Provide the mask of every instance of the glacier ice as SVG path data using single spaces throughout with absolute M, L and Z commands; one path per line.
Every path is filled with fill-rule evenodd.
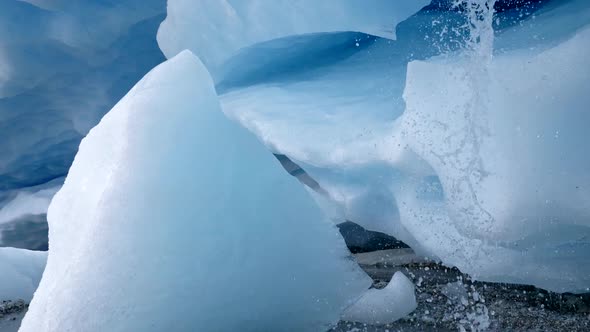
M 273 1 L 259 0 L 244 1 L 240 0 L 202 0 L 198 4 L 190 0 L 168 0 L 167 15 L 158 32 L 158 44 L 168 58 L 185 49 L 189 49 L 199 56 L 205 64 L 216 72 L 220 65 L 232 55 L 242 48 L 274 39 L 296 35 L 333 32 L 363 32 L 387 38 L 395 39 L 395 25 L 428 4 L 429 0 L 377 0 L 368 4 L 362 0 L 277 0 Z
M 535 56 L 506 53 L 493 58 L 488 70 L 488 76 L 471 77 L 474 68 L 468 62 L 443 60 L 410 63 L 405 93 L 407 108 L 401 119 L 403 135 L 410 148 L 430 164 L 440 180 L 446 199 L 435 202 L 415 197 L 416 183 L 406 182 L 397 197 L 403 223 L 418 239 L 421 244 L 430 246 L 447 262 L 482 279 L 498 279 L 521 283 L 526 282 L 557 291 L 584 291 L 590 284 L 590 257 L 587 253 L 590 247 L 589 198 L 590 177 L 587 172 L 590 162 L 583 142 L 587 136 L 585 125 L 590 119 L 586 106 L 590 101 L 585 88 L 590 82 L 590 69 L 586 64 L 590 49 L 590 28 L 585 28 L 568 40 Z M 485 120 L 471 124 L 469 114 L 476 104 Z M 483 132 L 478 140 L 471 138 L 469 128 L 474 126 Z M 486 90 L 473 86 L 481 83 L 476 80 L 486 80 Z
M 329 222 L 295 178 L 288 176 L 277 161 L 252 134 L 226 118 L 220 109 L 209 74 L 196 57 L 187 50 L 152 70 L 118 103 L 84 139 L 64 184 L 51 203 L 48 214 L 50 229 L 50 250 L 45 272 L 20 331 L 195 331 L 260 331 L 319 331 L 338 321 L 341 311 L 362 295 L 371 286 L 371 280 L 352 259 L 335 227 Z
M 201 243 L 204 238 L 187 219 L 169 220 L 168 215 L 150 215 L 150 211 L 128 210 L 129 221 L 116 213 L 125 205 L 139 206 L 141 197 L 126 197 L 133 184 L 143 189 L 158 185 L 168 198 L 153 206 L 196 206 L 181 194 L 212 192 L 231 203 L 235 199 L 211 188 L 237 186 L 256 188 L 267 179 L 258 174 L 258 163 L 276 164 L 271 152 L 291 159 L 317 184 L 312 196 L 335 221 L 353 220 L 368 229 L 394 235 L 421 254 L 458 268 L 481 280 L 533 284 L 553 291 L 588 291 L 590 285 L 589 160 L 585 151 L 589 80 L 590 6 L 587 0 L 536 1 L 525 8 L 512 8 L 526 1 L 469 0 L 472 5 L 497 2 L 502 12 L 484 22 L 483 63 L 476 64 L 462 50 L 471 30 L 463 11 L 449 8 L 454 1 L 377 1 L 368 7 L 364 1 L 308 1 L 170 0 L 165 18 L 165 0 L 84 1 L 30 0 L 0 2 L 0 231 L 30 215 L 41 216 L 53 189 L 45 183 L 64 177 L 82 137 L 147 70 L 187 48 L 202 58 L 216 85 L 207 100 L 219 99 L 223 112 L 255 134 L 271 153 L 226 160 L 213 151 L 213 139 L 204 154 L 248 168 L 215 169 L 216 181 L 204 182 L 205 192 L 186 186 L 171 187 L 159 177 L 166 164 L 148 153 L 148 142 L 170 161 L 186 160 L 198 170 L 195 160 L 162 148 L 166 142 L 185 152 L 190 149 L 176 140 L 160 141 L 159 130 L 131 132 L 143 122 L 129 111 L 124 123 L 111 126 L 120 136 L 107 136 L 104 122 L 97 130 L 109 144 L 101 147 L 90 136 L 79 155 L 96 148 L 98 156 L 74 163 L 72 178 L 88 179 L 87 185 L 71 179 L 53 211 L 49 281 L 45 282 L 27 324 L 50 324 L 55 330 L 71 324 L 96 324 L 97 320 L 82 321 L 92 313 L 80 309 L 79 321 L 66 322 L 63 309 L 53 323 L 46 319 L 43 299 L 61 290 L 59 277 L 72 284 L 72 289 L 59 297 L 83 306 L 113 303 L 122 298 L 104 299 L 104 294 L 93 293 L 89 303 L 75 296 L 86 290 L 86 274 L 115 270 L 122 265 L 145 264 L 152 277 L 163 276 L 145 257 L 119 255 L 128 261 L 102 260 L 140 244 L 160 265 L 162 257 L 174 257 L 169 264 L 189 261 L 187 250 L 198 252 L 188 239 Z M 285 229 L 306 238 L 333 237 L 318 247 L 345 258 L 342 241 L 327 230 L 314 235 L 311 220 L 324 220 L 317 210 L 312 219 L 298 209 Z M 181 103 L 158 93 L 169 88 L 141 83 L 114 109 L 154 110 L 146 101 Z M 275 189 L 236 189 L 250 206 L 263 207 L 259 194 L 281 197 Z M 154 252 L 155 231 L 179 238 L 179 248 Z M 81 204 L 65 213 L 65 195 L 76 187 L 89 195 L 70 199 Z M 313 205 L 293 180 L 284 194 L 299 197 L 305 207 Z M 356 276 L 355 285 L 367 284 L 357 269 L 337 259 L 333 264 Z M 177 227 L 134 227 L 155 217 Z M 93 281 L 95 290 L 111 280 L 114 288 L 122 273 Z M 253 241 L 225 249 L 233 252 L 264 239 L 262 230 Z M 32 279 L 23 278 L 17 288 L 30 295 Z M 103 191 L 113 203 L 114 211 L 104 211 Z M 255 282 L 253 275 L 240 271 L 240 283 Z M 154 183 L 138 178 L 147 165 Z M 362 293 L 351 288 L 342 304 Z M 329 308 L 334 321 L 344 304 Z M 137 150 L 120 142 L 142 142 Z M 128 306 L 114 314 L 136 314 Z M 96 169 L 98 180 L 81 173 Z M 74 258 L 63 262 L 53 257 L 65 257 L 74 251 Z M 234 284 L 229 275 L 214 282 Z M 192 92 L 198 94 L 204 82 L 197 81 Z M 362 297 L 371 303 L 386 293 L 368 297 Z M 135 151 L 137 159 L 127 158 L 126 151 Z M 62 274 L 68 267 L 77 272 L 71 276 Z M 109 218 L 123 222 L 98 224 Z M 222 235 L 236 235 L 229 226 Z M 236 286 L 230 289 L 237 293 L 246 291 Z
M 28 215 L 45 214 L 52 198 L 61 186 L 57 185 L 58 186 L 52 186 L 48 188 L 40 188 L 37 190 L 31 192 L 23 190 L 17 192 L 15 197 L 4 204 L 0 210 L 0 226 L 13 220 Z M 0 243 L 2 242 L 1 235 L 0 236 Z
M 585 1 L 570 1 L 559 4 L 551 3 L 541 7 L 524 21 L 517 21 L 509 10 L 484 25 L 497 27 L 495 50 L 489 43 L 483 55 L 495 57 L 486 66 L 475 67 L 453 43 L 453 38 L 469 38 L 465 30 L 456 36 L 442 29 L 429 46 L 419 31 L 425 26 L 426 34 L 433 34 L 434 26 L 464 26 L 457 13 L 423 12 L 400 24 L 396 41 L 361 34 L 341 33 L 288 37 L 251 46 L 228 60 L 217 84 L 224 112 L 254 132 L 273 152 L 287 155 L 309 173 L 327 193 L 328 198 L 341 207 L 338 220 L 353 220 L 366 228 L 391 234 L 409 244 L 420 253 L 435 258 L 484 280 L 534 284 L 555 291 L 585 291 L 590 284 L 588 266 L 588 235 L 589 163 L 581 143 L 588 139 L 582 127 L 589 121 L 583 105 L 588 103 L 584 90 L 590 78 L 586 58 L 589 53 L 587 35 L 590 7 Z M 467 109 L 475 105 L 483 106 L 483 131 L 470 138 L 464 119 Z M 470 142 L 453 155 L 465 140 L 481 142 L 482 168 L 467 166 L 474 160 Z M 480 172 L 483 180 L 473 190 L 464 187 L 473 185 L 468 178 Z M 245 65 L 262 58 L 262 65 Z M 575 19 L 563 20 L 575 13 Z
M 60 178 L 35 187 L 21 188 L 17 190 L 4 191 L 0 196 L 0 247 L 13 247 L 36 250 L 47 250 L 47 228 L 46 213 L 49 205 L 52 198 L 62 185 L 63 179 Z
M 406 316 L 416 309 L 417 305 L 414 290 L 414 285 L 403 273 L 399 271 L 395 273 L 386 287 L 382 289 L 371 289 L 364 294 L 360 299 L 351 306 L 346 309 L 342 316 L 343 320 L 351 322 L 356 322 L 370 324 L 388 324 Z
M 0 248 L 0 299 L 5 300 L 23 300 L 27 302 L 31 300 L 43 273 L 45 267 L 47 256 L 47 252 L 24 250 L 26 249 L 6 248 Z

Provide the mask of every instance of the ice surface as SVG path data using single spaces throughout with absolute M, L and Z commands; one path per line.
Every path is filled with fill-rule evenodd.
M 434 7 L 407 18 L 429 1 L 378 1 L 368 7 L 365 1 L 233 1 L 175 1 L 169 3 L 167 16 L 158 33 L 158 43 L 169 58 L 188 47 L 201 57 L 213 76 L 223 111 L 259 137 L 271 152 L 284 154 L 303 168 L 324 191 L 314 196 L 338 223 L 350 219 L 367 228 L 396 236 L 421 254 L 435 258 L 484 280 L 534 284 L 555 291 L 588 291 L 590 284 L 590 174 L 590 159 L 585 151 L 589 79 L 590 6 L 587 0 L 541 1 L 523 9 L 504 8 L 492 21 L 490 15 L 478 34 L 486 44 L 481 66 L 460 51 L 470 32 L 463 12 Z M 49 194 L 35 186 L 64 175 L 83 136 L 141 75 L 164 59 L 154 40 L 157 27 L 164 17 L 164 0 L 88 1 L 32 0 L 0 2 L 0 222 L 4 225 L 43 210 Z M 76 168 L 89 183 L 75 185 L 86 189 L 92 199 L 85 201 L 73 194 L 72 201 L 82 201 L 72 212 L 54 213 L 52 236 L 57 258 L 76 252 L 72 261 L 52 263 L 53 280 L 60 280 L 66 267 L 81 266 L 76 275 L 64 277 L 75 286 L 62 299 L 75 298 L 85 287 L 86 273 L 103 271 L 120 265 L 99 258 L 131 250 L 124 245 L 154 240 L 154 234 L 187 230 L 188 221 L 173 229 L 138 227 L 139 219 L 182 222 L 132 209 L 133 218 L 123 219 L 116 209 L 86 219 L 90 211 L 103 211 L 102 191 L 108 192 L 111 202 L 131 189 L 117 183 L 135 183 L 139 189 L 159 185 L 165 193 L 192 193 L 191 188 L 165 188 L 169 184 L 125 177 L 114 161 L 133 164 L 126 169 L 143 169 L 138 160 L 127 156 L 126 136 L 165 150 L 157 135 L 139 129 L 138 118 L 129 116 L 130 121 L 113 127 L 121 132 L 104 139 L 110 143 L 97 146 L 97 165 Z M 258 190 L 258 157 L 246 156 L 230 160 L 247 167 L 234 175 L 228 170 L 206 183 L 208 188 L 248 185 L 248 206 L 263 206 L 256 198 L 267 192 L 279 198 L 274 189 Z M 189 241 L 201 242 L 193 231 L 178 235 L 183 246 L 151 258 L 177 257 L 168 264 L 180 262 Z M 131 103 L 143 105 L 150 96 L 137 87 L 120 109 Z M 161 159 L 185 160 L 167 149 L 153 162 L 161 172 L 167 171 Z M 116 202 L 120 206 L 158 205 L 142 196 Z M 303 238 L 313 229 L 299 219 L 313 219 L 293 213 Z M 123 256 L 129 266 L 146 262 L 148 258 Z M 50 295 L 61 288 L 49 281 L 43 291 Z M 195 205 L 171 200 L 160 203 L 183 207 Z M 114 145 L 121 149 L 110 159 L 106 157 Z M 89 304 L 105 303 L 97 293 Z M 162 174 L 150 168 L 152 179 L 159 179 Z M 111 217 L 121 225 L 98 222 Z M 496 28 L 493 50 L 490 27 Z M 140 243 L 153 252 L 154 244 Z M 86 257 L 103 265 L 91 266 Z M 150 152 L 136 150 L 144 158 Z M 227 146 L 212 145 L 225 152 Z M 230 226 L 222 232 L 234 234 Z M 225 199 L 225 192 L 213 191 Z M 486 0 L 470 0 L 473 5 Z
M 371 324 L 388 324 L 406 316 L 416 309 L 417 304 L 414 292 L 414 285 L 403 273 L 398 271 L 394 275 L 386 287 L 382 289 L 371 289 L 364 294 L 360 299 L 343 313 L 342 318 L 344 321 Z
M 47 226 L 46 215 L 48 207 L 52 198 L 59 189 L 63 183 L 63 178 L 58 178 L 46 183 L 36 186 L 4 191 L 0 191 L 0 247 L 15 247 L 36 250 L 47 250 Z
M 278 0 L 274 1 L 258 0 L 243 1 L 239 0 L 203 0 L 196 3 L 190 0 L 168 0 L 167 15 L 158 32 L 158 44 L 168 58 L 185 49 L 189 49 L 199 56 L 209 68 L 215 69 L 238 50 L 244 47 L 283 37 L 305 34 L 327 32 L 363 32 L 395 40 L 395 26 L 404 19 L 413 14 L 429 3 L 429 0 L 399 0 L 395 1 L 383 0 L 372 1 L 369 6 L 364 0 Z
M 155 40 L 156 31 L 165 14 L 165 0 L 79 1 L 46 0 L 24 1 L 9 0 L 0 2 L 0 197 L 4 192 L 34 186 L 65 176 L 82 138 L 119 99 L 150 69 L 165 59 Z
M 337 230 L 325 217 L 296 179 L 286 174 L 279 163 L 252 134 L 226 118 L 221 112 L 210 75 L 194 55 L 186 51 L 153 69 L 110 111 L 82 142 L 64 185 L 54 198 L 49 209 L 50 247 L 47 269 L 22 325 L 21 331 L 227 331 L 320 331 L 337 321 L 342 310 L 361 296 L 371 284 L 371 280 L 351 258 Z
M 46 215 L 48 207 L 52 198 L 61 186 L 58 181 L 54 181 L 45 185 L 8 192 L 4 201 L 0 201 L 0 247 L 15 247 L 36 250 L 47 250 L 47 228 Z
M 0 225 L 21 217 L 29 215 L 45 214 L 46 213 L 52 198 L 61 186 L 56 186 L 47 188 L 32 192 L 26 191 L 19 191 L 13 199 L 0 208 Z M 0 244 L 1 242 L 1 236 L 0 238 Z
M 588 104 L 588 95 L 582 90 L 589 85 L 588 41 L 589 5 L 582 1 L 546 4 L 522 20 L 517 12 L 506 10 L 493 21 L 497 29 L 496 48 L 492 50 L 490 29 L 484 37 L 488 42 L 481 67 L 475 66 L 453 43 L 469 37 L 459 13 L 434 11 L 421 13 L 398 26 L 398 40 L 392 41 L 361 34 L 343 33 L 290 37 L 259 44 L 243 50 L 228 61 L 217 85 L 224 111 L 255 133 L 273 152 L 285 154 L 303 168 L 327 192 L 328 199 L 338 206 L 335 218 L 353 220 L 368 229 L 392 234 L 424 254 L 458 267 L 480 279 L 533 284 L 555 291 L 586 291 L 590 285 L 588 204 L 590 193 L 589 160 L 583 150 L 589 135 L 583 128 L 589 119 L 584 106 Z M 471 113 L 478 118 L 466 124 L 465 117 Z M 489 20 L 480 29 L 491 26 Z
M 39 251 L 31 251 L 22 249 L 10 248 L 0 248 L 0 301 L 5 300 L 17 300 L 21 299 L 27 302 L 31 300 L 41 278 L 46 263 L 47 253 Z
M 390 147 L 396 143 L 391 134 L 394 120 L 403 112 L 403 80 L 406 66 L 397 62 L 406 55 L 395 55 L 396 50 L 388 41 L 361 34 L 341 33 L 286 38 L 248 49 L 227 63 L 227 73 L 217 85 L 224 111 L 256 134 L 271 150 L 285 154 L 298 163 L 330 193 L 333 199 L 345 207 L 345 215 L 335 216 L 338 221 L 352 220 L 371 230 L 392 234 L 407 243 L 412 242 L 392 220 L 397 217 L 390 190 L 379 185 L 395 176 L 396 171 L 384 163 L 382 159 L 403 159 L 414 165 L 411 155 L 397 152 Z M 267 62 L 258 69 L 250 67 L 252 74 L 243 71 L 246 64 L 263 57 L 270 48 L 276 62 Z M 296 67 L 281 75 L 273 75 L 272 69 L 289 55 Z M 314 59 L 331 59 L 319 63 Z M 319 43 L 324 46 L 317 52 Z M 411 167 L 418 171 L 420 165 Z
M 590 240 L 590 207 L 587 203 L 590 197 L 589 159 L 581 142 L 588 139 L 584 124 L 590 120 L 586 107 L 590 99 L 584 88 L 590 84 L 590 68 L 587 64 L 587 57 L 590 53 L 590 28 L 585 28 L 569 40 L 534 56 L 527 54 L 505 54 L 497 56 L 489 65 L 488 76 L 472 76 L 473 68 L 469 61 L 455 60 L 436 60 L 410 63 L 404 97 L 408 106 L 401 119 L 404 136 L 410 148 L 431 165 L 441 183 L 444 198 L 440 200 L 421 199 L 416 193 L 420 184 L 411 180 L 401 185 L 396 197 L 404 225 L 418 240 L 445 261 L 481 279 L 529 283 L 557 291 L 584 291 L 590 284 Z M 479 107 L 477 119 L 470 116 L 474 107 Z

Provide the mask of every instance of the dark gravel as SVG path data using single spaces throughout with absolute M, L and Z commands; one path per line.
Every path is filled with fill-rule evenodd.
M 382 288 L 396 271 L 402 271 L 416 285 L 417 310 L 408 317 L 392 324 L 383 326 L 373 326 L 343 322 L 329 332 L 394 331 L 541 331 L 545 332 L 556 331 L 590 331 L 590 294 L 577 295 L 552 293 L 530 286 L 496 283 L 478 282 L 472 280 L 455 268 L 448 268 L 432 262 L 410 263 L 397 266 L 389 266 L 380 263 L 360 266 L 374 279 L 374 287 Z

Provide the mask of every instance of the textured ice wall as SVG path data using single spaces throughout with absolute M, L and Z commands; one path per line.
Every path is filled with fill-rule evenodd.
M 165 12 L 165 0 L 84 1 L 23 1 L 9 0 L 0 3 L 0 200 L 4 191 L 39 185 L 66 174 L 81 139 L 142 75 L 164 60 L 155 40 L 156 30 Z
M 520 18 L 519 11 L 504 11 L 492 20 L 497 31 L 493 60 L 489 33 L 483 61 L 468 61 L 460 49 L 470 37 L 463 13 L 438 11 L 423 12 L 398 25 L 398 40 L 391 41 L 360 34 L 330 34 L 290 37 L 255 45 L 230 59 L 218 85 L 224 111 L 258 135 L 273 151 L 285 154 L 302 166 L 321 186 L 341 210 L 335 209 L 337 218 L 354 220 L 367 228 L 393 234 L 424 254 L 439 258 L 449 265 L 455 265 L 481 279 L 535 284 L 556 291 L 585 291 L 589 286 L 588 241 L 589 161 L 584 152 L 587 95 L 582 91 L 589 84 L 587 27 L 590 22 L 590 8 L 587 2 L 577 1 L 551 2 Z M 438 59 L 426 60 L 436 54 L 443 54 Z M 475 117 L 467 126 L 465 117 Z
M 12 0 L 0 2 L 0 156 L 0 210 L 7 201 L 3 198 L 30 192 L 31 188 L 65 176 L 81 139 L 144 73 L 165 59 L 155 41 L 156 31 L 166 12 L 166 0 L 90 1 L 34 0 L 20 1 Z M 425 5 L 428 0 L 399 2 L 379 1 L 367 7 L 363 1 L 233 1 L 200 1 L 197 7 L 194 2 L 171 1 L 168 18 L 162 27 L 161 40 L 168 32 L 171 50 L 163 48 L 170 56 L 187 47 L 182 42 L 197 43 L 200 56 L 214 59 L 220 63 L 243 46 L 286 35 L 324 31 L 357 30 L 393 38 L 395 24 Z M 195 34 L 195 23 L 200 27 Z M 10 221 L 15 225 L 20 219 Z
M 158 47 L 155 37 L 157 29 L 165 14 L 165 0 L 81 1 L 44 0 L 28 1 L 7 0 L 0 2 L 0 224 L 0 237 L 7 232 L 14 232 L 14 239 L 0 239 L 0 246 L 20 245 L 30 248 L 46 248 L 46 235 L 44 241 L 40 238 L 43 234 L 36 235 L 37 228 L 42 226 L 45 211 L 25 206 L 22 212 L 26 214 L 34 213 L 34 217 L 14 214 L 14 207 L 3 207 L 17 196 L 26 196 L 48 183 L 64 177 L 71 164 L 81 139 L 142 75 L 165 59 Z M 7 221 L 9 209 L 14 218 Z M 26 228 L 30 228 L 30 234 L 26 234 Z
M 5 246 L 36 250 L 47 250 L 47 226 L 46 215 L 48 207 L 52 198 L 62 185 L 64 179 L 57 179 L 38 186 L 4 192 L 4 199 L 0 201 L 0 246 Z
M 313 33 L 350 31 L 368 33 L 388 38 L 395 39 L 395 26 L 404 19 L 416 12 L 429 3 L 429 0 L 379 0 L 368 3 L 362 0 L 278 0 L 274 1 L 258 0 L 201 0 L 198 4 L 190 0 L 168 0 L 167 17 L 158 31 L 158 43 L 166 56 L 170 57 L 185 49 L 189 49 L 199 56 L 209 68 L 217 70 L 219 66 L 239 49 L 262 42 L 283 37 Z
M 47 268 L 22 326 L 21 331 L 242 331 L 319 331 L 338 321 L 341 311 L 369 288 L 371 281 L 351 258 L 337 229 L 329 222 L 295 178 L 286 174 L 278 162 L 252 134 L 226 118 L 220 109 L 211 78 L 197 58 L 187 51 L 153 69 L 108 113 L 83 141 L 63 187 L 54 198 L 49 209 L 50 248 Z
M 437 60 L 410 63 L 405 94 L 408 109 L 402 118 L 404 137 L 412 149 L 432 166 L 442 185 L 443 199 L 436 201 L 419 198 L 419 183 L 404 183 L 396 197 L 402 216 L 401 221 L 419 241 L 446 261 L 480 278 L 533 284 L 556 291 L 585 291 L 590 285 L 590 204 L 590 162 L 584 142 L 588 140 L 586 125 L 590 120 L 587 108 L 590 98 L 585 91 L 590 82 L 590 68 L 587 60 L 590 53 L 590 28 L 585 28 L 568 41 L 534 56 L 527 54 L 507 54 L 496 57 L 489 65 L 488 77 L 475 77 L 487 82 L 475 82 L 469 71 L 472 65 L 466 60 Z M 482 121 L 475 123 L 469 121 L 475 106 Z M 487 84 L 487 89 L 473 89 L 475 84 Z M 477 125 L 476 131 L 471 138 L 469 130 Z
M 0 299 L 5 300 L 17 300 L 21 299 L 27 302 L 31 300 L 41 278 L 46 262 L 47 256 L 46 252 L 33 251 L 11 248 L 0 248 Z

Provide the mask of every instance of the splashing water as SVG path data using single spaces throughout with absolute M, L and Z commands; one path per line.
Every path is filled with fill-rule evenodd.
M 469 33 L 469 37 L 467 41 L 466 49 L 471 52 L 471 56 L 480 61 L 487 66 L 491 60 L 493 49 L 494 33 L 492 23 L 493 25 L 494 6 L 497 0 L 455 0 L 453 4 L 455 8 L 463 8 L 468 20 L 467 25 Z
M 470 88 L 470 94 L 459 108 L 463 113 L 465 125 L 460 143 L 456 150 L 447 155 L 463 175 L 456 178 L 450 183 L 449 198 L 455 207 L 456 219 L 462 220 L 468 233 L 473 236 L 474 229 L 479 230 L 480 235 L 489 233 L 493 229 L 494 218 L 483 206 L 481 199 L 477 196 L 477 188 L 488 173 L 481 157 L 481 148 L 484 138 L 490 134 L 487 123 L 488 88 L 490 79 L 489 68 L 492 59 L 494 36 L 493 25 L 494 5 L 497 0 L 457 0 L 452 4 L 463 11 L 467 19 L 465 27 L 468 32 L 463 54 L 467 57 L 464 79 Z M 476 222 L 475 229 L 471 225 Z

